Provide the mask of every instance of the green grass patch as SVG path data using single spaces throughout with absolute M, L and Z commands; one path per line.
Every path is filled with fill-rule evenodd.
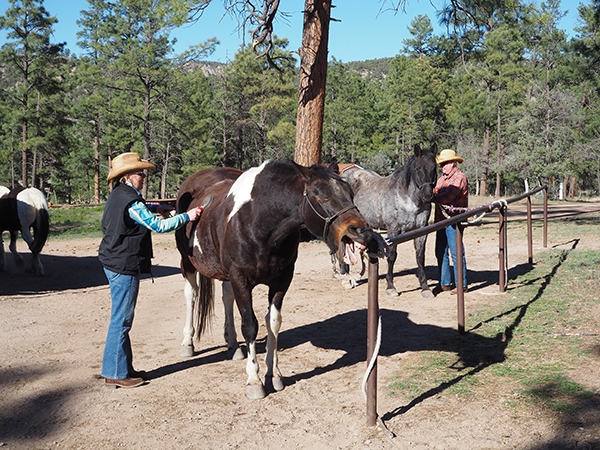
M 593 347 L 600 345 L 599 332 L 594 307 L 600 300 L 596 281 L 600 276 L 600 251 L 573 250 L 549 250 L 539 254 L 535 265 L 528 271 L 509 282 L 507 292 L 496 301 L 480 305 L 469 312 L 466 328 L 471 330 L 463 337 L 457 333 L 455 349 L 446 343 L 440 351 L 431 350 L 414 355 L 409 366 L 403 367 L 387 386 L 389 394 L 410 399 L 426 398 L 432 395 L 482 396 L 503 399 L 500 404 L 513 408 L 541 405 L 552 411 L 569 411 L 585 399 L 595 394 L 569 378 L 570 369 L 586 365 Z
M 88 238 L 100 238 L 102 235 L 101 220 L 104 209 L 104 205 L 96 206 L 89 206 L 76 206 L 56 207 L 50 208 L 50 230 L 49 239 Z
M 581 385 L 570 380 L 562 373 L 551 373 L 538 376 L 523 383 L 529 387 L 520 392 L 525 396 L 528 402 L 538 404 L 542 404 L 555 411 L 562 412 L 568 412 L 574 407 L 574 400 L 581 400 L 589 398 L 594 395 L 594 392 L 584 389 Z

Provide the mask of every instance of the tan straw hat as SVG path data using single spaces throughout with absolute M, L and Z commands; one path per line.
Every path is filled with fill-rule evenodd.
M 151 169 L 156 170 L 155 166 L 148 161 L 140 158 L 139 154 L 133 152 L 128 153 L 124 153 L 113 159 L 111 168 L 108 175 L 107 180 L 109 182 L 114 179 L 117 179 L 131 172 L 141 171 L 145 169 Z
M 454 150 L 450 149 L 445 149 L 440 152 L 440 153 L 436 158 L 436 162 L 441 165 L 442 164 L 455 161 L 459 163 L 463 163 L 463 158 L 457 156 Z

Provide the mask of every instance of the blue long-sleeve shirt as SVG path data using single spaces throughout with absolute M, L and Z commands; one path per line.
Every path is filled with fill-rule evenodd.
M 129 216 L 137 223 L 155 232 L 162 233 L 176 230 L 190 221 L 189 215 L 185 212 L 167 219 L 161 219 L 154 215 L 146 205 L 142 202 L 138 201 L 133 203 L 128 210 Z M 129 186 L 134 187 L 128 184 Z

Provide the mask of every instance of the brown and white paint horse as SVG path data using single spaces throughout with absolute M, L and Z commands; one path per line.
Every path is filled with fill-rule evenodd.
M 35 188 L 16 188 L 10 191 L 4 187 L 0 187 L 0 271 L 4 271 L 6 267 L 6 262 L 3 243 L 1 237 L 2 231 L 9 231 L 11 237 L 9 247 L 18 265 L 23 265 L 23 258 L 17 253 L 16 242 L 19 230 L 32 253 L 31 271 L 39 275 L 44 275 L 44 268 L 39 258 L 39 254 L 45 244 L 49 231 L 49 216 L 47 200 L 42 192 Z M 33 229 L 33 236 L 30 230 Z
M 235 299 L 241 318 L 241 329 L 248 349 L 246 394 L 248 398 L 259 399 L 267 395 L 260 377 L 256 353 L 258 322 L 253 310 L 252 289 L 259 284 L 267 285 L 269 308 L 266 317 L 267 336 L 266 371 L 265 381 L 270 381 L 277 392 L 285 387 L 278 367 L 277 340 L 282 321 L 281 311 L 283 299 L 292 281 L 302 225 L 325 243 L 341 260 L 353 241 L 367 245 L 375 251 L 384 251 L 386 246 L 382 238 L 371 230 L 354 205 L 350 187 L 330 168 L 315 165 L 309 168 L 277 161 L 267 161 L 260 166 L 243 172 L 230 168 L 214 168 L 201 171 L 187 179 L 181 186 L 177 201 L 177 211 L 181 212 L 198 205 L 210 194 L 214 199 L 196 223 L 180 228 L 176 233 L 177 247 L 181 255 L 181 268 L 186 281 L 185 288 L 187 314 L 180 356 L 193 356 L 193 337 L 199 337 L 213 308 L 213 279 L 223 281 L 223 300 L 225 308 L 225 340 L 234 359 L 241 355 L 233 322 L 233 304 Z

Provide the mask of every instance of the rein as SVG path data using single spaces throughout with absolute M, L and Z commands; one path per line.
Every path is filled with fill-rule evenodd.
M 355 204 L 350 205 L 329 217 L 325 217 L 318 212 L 310 201 L 307 194 L 307 188 L 305 184 L 303 196 L 303 205 L 305 200 L 317 216 L 324 220 L 325 222 L 323 233 L 323 240 L 326 240 L 330 224 L 341 215 L 346 212 L 353 209 L 357 208 Z

